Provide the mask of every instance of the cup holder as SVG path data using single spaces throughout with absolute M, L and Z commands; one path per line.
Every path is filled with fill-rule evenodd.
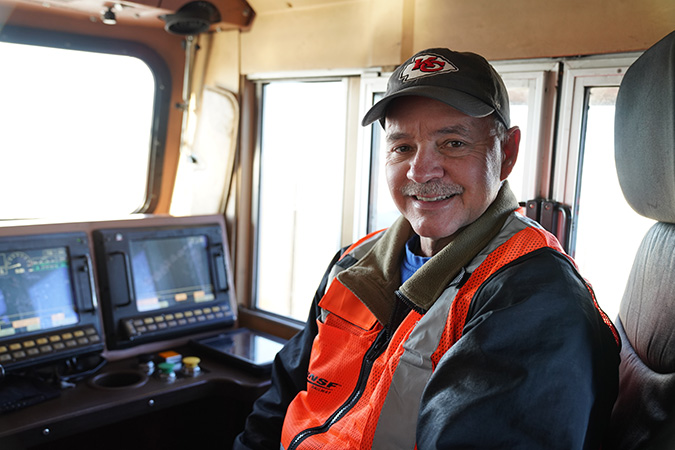
M 132 388 L 137 388 L 144 385 L 148 380 L 148 376 L 145 374 L 138 371 L 118 371 L 99 374 L 89 380 L 89 384 L 93 387 L 100 389 L 113 390 Z

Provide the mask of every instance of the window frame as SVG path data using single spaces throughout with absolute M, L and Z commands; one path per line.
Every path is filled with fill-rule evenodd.
M 520 148 L 518 159 L 526 164 L 523 170 L 525 176 L 523 186 L 527 199 L 536 198 L 547 198 L 550 191 L 553 147 L 553 138 L 555 130 L 556 88 L 560 74 L 560 63 L 556 60 L 536 60 L 532 61 L 496 62 L 491 64 L 506 83 L 510 81 L 526 81 L 534 87 L 532 110 L 528 116 L 527 135 L 520 138 L 528 143 L 528 148 Z M 526 155 L 527 159 L 523 160 Z
M 161 186 L 166 139 L 171 101 L 171 75 L 167 64 L 154 50 L 140 43 L 121 39 L 110 39 L 63 32 L 8 25 L 0 29 L 0 41 L 2 42 L 70 50 L 76 50 L 97 53 L 136 57 L 147 64 L 155 80 L 152 123 L 150 133 L 148 157 L 148 169 L 144 199 L 137 209 L 129 214 L 140 213 L 152 213 L 156 207 L 159 197 Z
M 625 55 L 589 57 L 584 59 L 563 61 L 563 82 L 560 88 L 561 94 L 559 111 L 560 121 L 557 132 L 556 151 L 553 169 L 552 198 L 568 205 L 574 205 L 577 193 L 577 181 L 583 138 L 582 124 L 585 116 L 586 88 L 600 86 L 618 86 L 626 70 L 640 54 L 625 54 Z
M 246 312 L 243 317 L 269 320 L 279 323 L 286 329 L 297 330 L 304 322 L 296 319 L 259 308 L 257 304 L 258 296 L 259 243 L 260 219 L 261 170 L 264 94 L 265 85 L 276 82 L 315 82 L 338 81 L 344 84 L 347 92 L 347 116 L 353 113 L 354 96 L 359 94 L 354 90 L 354 79 L 353 74 L 328 74 L 321 72 L 306 72 L 308 73 L 286 74 L 249 75 L 247 78 L 254 84 L 255 95 L 256 123 L 255 144 L 252 158 L 251 215 L 251 252 L 249 257 L 251 264 L 248 269 L 250 274 L 249 293 Z M 346 224 L 354 203 L 354 192 L 345 178 L 342 196 L 342 214 L 343 220 L 341 225 L 340 246 L 348 245 L 353 238 L 351 233 Z M 353 126 L 347 119 L 345 127 L 346 138 L 345 145 L 344 175 L 354 168 L 354 158 L 353 145 L 350 145 L 350 136 L 353 132 Z M 317 287 L 320 280 L 316 280 Z
M 360 121 L 374 103 L 374 96 L 379 93 L 385 93 L 387 86 L 387 81 L 393 72 L 372 72 L 363 75 L 360 80 L 360 87 L 358 123 L 359 129 L 358 138 L 357 161 L 355 184 L 355 188 L 358 193 L 355 208 L 353 227 L 353 236 L 363 236 L 368 232 L 369 218 L 369 206 L 372 190 L 371 176 L 372 170 L 372 153 L 373 127 L 381 126 L 377 121 L 366 127 L 360 126 Z

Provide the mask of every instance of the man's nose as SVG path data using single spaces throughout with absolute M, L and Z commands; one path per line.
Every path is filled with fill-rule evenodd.
M 436 149 L 428 145 L 419 146 L 414 156 L 410 161 L 410 165 L 407 174 L 409 180 L 419 183 L 424 183 L 430 180 L 443 177 L 443 168 L 441 164 L 441 156 L 436 150 Z

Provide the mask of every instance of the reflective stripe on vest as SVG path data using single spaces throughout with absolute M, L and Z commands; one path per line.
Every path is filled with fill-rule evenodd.
M 282 430 L 282 449 L 348 448 L 353 449 L 413 449 L 415 445 L 415 431 L 422 392 L 440 359 L 461 336 L 471 300 L 479 287 L 500 268 L 518 258 L 539 248 L 549 247 L 562 252 L 556 239 L 542 229 L 530 227 L 527 222 L 512 215 L 503 229 L 487 249 L 475 258 L 466 269 L 472 276 L 459 288 L 459 276 L 444 292 L 424 316 L 412 310 L 395 331 L 383 352 L 378 349 L 378 337 L 387 331 L 351 292 L 335 278 L 320 303 L 321 307 L 328 311 L 313 345 L 306 390 L 299 393 L 289 406 Z M 368 357 L 374 351 L 376 358 Z

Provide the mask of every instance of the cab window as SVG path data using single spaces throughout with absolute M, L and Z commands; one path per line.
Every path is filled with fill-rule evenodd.
M 257 254 L 256 289 L 257 307 L 266 311 L 304 321 L 315 290 L 327 264 L 340 246 L 342 229 L 347 95 L 346 82 L 340 79 L 320 81 L 276 81 L 261 84 L 262 114 L 259 160 Z
M 6 189 L 1 201 L 0 219 L 25 219 L 67 216 L 111 216 L 149 210 L 151 194 L 159 173 L 157 163 L 161 158 L 163 134 L 157 125 L 166 122 L 155 119 L 159 113 L 157 94 L 168 78 L 135 54 L 143 53 L 130 44 L 110 47 L 127 54 L 111 53 L 71 36 L 46 36 L 43 43 L 35 33 L 12 33 L 5 28 L 0 43 L 0 58 L 3 62 L 3 69 L 0 73 L 0 84 L 3 88 L 3 106 L 0 110 L 1 135 L 0 176 Z
M 556 157 L 553 190 L 555 196 L 572 207 L 571 254 L 575 259 L 582 273 L 591 283 L 600 305 L 612 320 L 616 318 L 635 253 L 644 235 L 654 221 L 641 216 L 631 209 L 623 196 L 618 180 L 614 157 L 614 116 L 616 99 L 623 74 L 636 58 L 635 54 L 611 58 L 593 57 L 576 61 L 566 61 L 564 70 L 566 77 L 563 81 L 560 110 L 563 114 L 559 130 L 557 145 L 559 151 Z

